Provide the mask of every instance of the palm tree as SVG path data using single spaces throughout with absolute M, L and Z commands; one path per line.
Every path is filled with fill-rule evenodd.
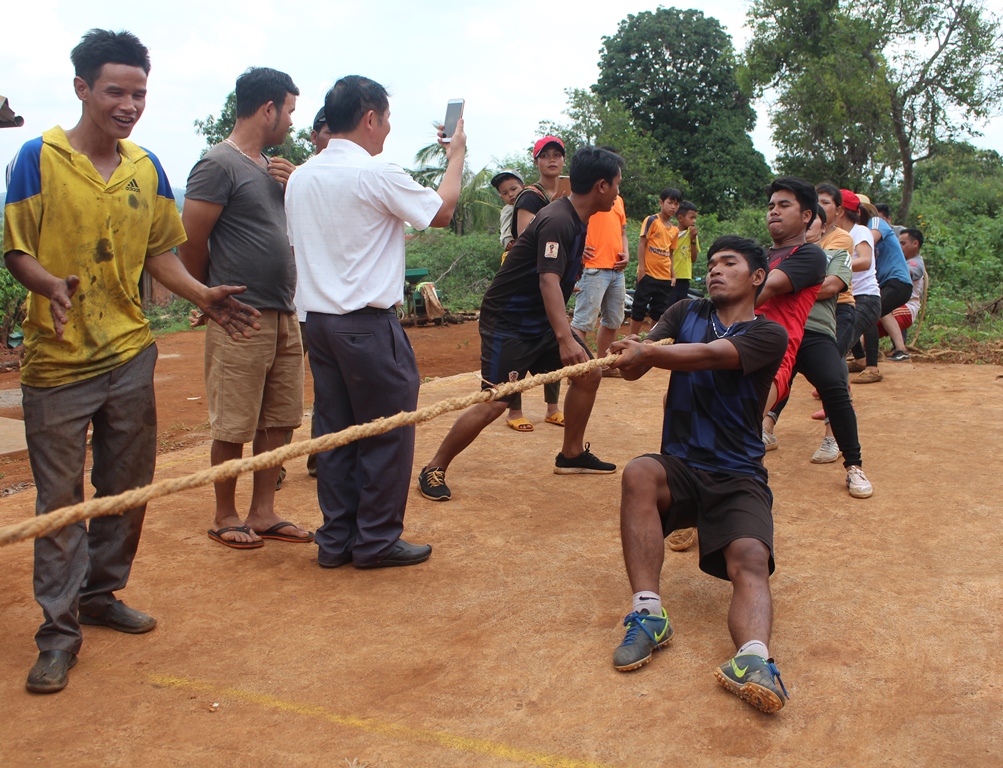
M 450 227 L 453 231 L 461 235 L 468 232 L 485 230 L 493 223 L 497 223 L 500 206 L 500 200 L 490 185 L 491 173 L 486 166 L 474 174 L 465 163 L 463 170 L 461 192 Z M 446 169 L 446 155 L 445 146 L 435 142 L 418 150 L 415 156 L 416 169 L 409 169 L 409 173 L 423 186 L 435 188 L 440 184 Z

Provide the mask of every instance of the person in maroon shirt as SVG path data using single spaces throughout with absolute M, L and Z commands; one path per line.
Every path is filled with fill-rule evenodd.
M 815 189 L 808 181 L 795 177 L 779 177 L 770 185 L 767 222 L 773 245 L 767 252 L 770 263 L 770 270 L 763 288 L 757 299 L 757 312 L 782 325 L 788 333 L 788 344 L 784 359 L 771 387 L 765 412 L 789 394 L 790 375 L 804 332 L 805 322 L 826 274 L 827 257 L 819 246 L 806 243 L 806 232 L 815 217 L 818 203 Z M 776 437 L 764 432 L 763 438 L 767 451 L 776 446 Z

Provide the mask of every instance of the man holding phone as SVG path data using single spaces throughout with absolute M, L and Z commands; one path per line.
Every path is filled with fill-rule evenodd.
M 297 302 L 307 313 L 306 331 L 315 391 L 314 412 L 319 436 L 416 408 L 420 380 L 412 348 L 396 316 L 395 305 L 401 300 L 405 265 L 404 222 L 418 229 L 449 226 L 460 194 L 466 139 L 461 118 L 449 138 L 440 130 L 439 139 L 446 147 L 447 168 L 438 190 L 421 187 L 401 167 L 378 159 L 390 130 L 388 94 L 381 85 L 365 77 L 351 76 L 338 80 L 325 97 L 325 115 L 331 138 L 325 151 L 311 158 L 290 178 L 285 199 L 289 235 L 299 267 Z M 415 429 L 412 425 L 318 454 L 318 499 L 325 521 L 316 534 L 319 566 L 331 569 L 352 562 L 359 568 L 407 566 L 424 562 L 432 554 L 430 545 L 413 545 L 401 539 L 414 452 Z

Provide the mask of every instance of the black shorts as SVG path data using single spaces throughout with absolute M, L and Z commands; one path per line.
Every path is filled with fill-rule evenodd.
M 481 363 L 482 391 L 496 385 L 522 379 L 529 373 L 536 374 L 558 370 L 564 366 L 561 360 L 559 344 L 553 333 L 531 339 L 503 338 L 481 331 Z M 593 355 L 585 343 L 578 335 L 573 333 L 575 339 L 592 359 Z M 498 399 L 504 402 L 509 402 L 513 396 Z
M 767 485 L 753 477 L 710 472 L 690 467 L 677 457 L 660 454 L 645 454 L 661 463 L 664 468 L 672 500 L 668 510 L 660 510 L 664 536 L 668 536 L 674 530 L 697 527 L 700 557 L 699 568 L 708 574 L 729 581 L 724 554 L 725 546 L 738 539 L 753 538 L 762 542 L 770 549 L 769 574 L 774 573 L 772 502 L 772 493 Z
M 646 315 L 650 316 L 653 323 L 658 321 L 670 305 L 670 296 L 673 290 L 670 280 L 655 279 L 649 275 L 645 275 L 636 283 L 631 312 L 631 319 L 638 322 L 643 321 Z

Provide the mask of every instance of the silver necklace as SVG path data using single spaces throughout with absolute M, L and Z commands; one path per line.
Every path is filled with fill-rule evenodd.
M 229 138 L 225 138 L 223 142 L 228 144 L 240 154 L 246 158 L 260 167 L 260 163 L 253 158 L 248 155 L 237 145 L 231 140 Z
M 716 337 L 719 339 L 727 338 L 731 333 L 738 321 L 727 327 L 722 333 L 718 332 L 717 325 L 719 321 L 716 311 L 712 315 L 712 328 Z

